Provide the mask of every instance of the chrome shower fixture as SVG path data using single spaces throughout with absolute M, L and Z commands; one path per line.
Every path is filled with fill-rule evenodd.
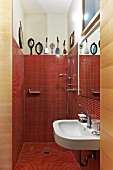
M 59 77 L 65 76 L 69 79 L 71 79 L 67 74 L 63 73 L 59 74 Z

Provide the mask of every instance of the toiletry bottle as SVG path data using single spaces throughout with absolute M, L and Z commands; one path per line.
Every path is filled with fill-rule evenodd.
M 87 114 L 87 127 L 90 128 L 91 128 L 91 118 L 90 114 Z

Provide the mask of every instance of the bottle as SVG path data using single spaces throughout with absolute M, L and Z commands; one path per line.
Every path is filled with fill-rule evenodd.
M 87 127 L 90 128 L 91 128 L 91 117 L 89 113 L 87 116 Z
M 86 38 L 86 48 L 85 46 L 84 52 L 85 54 L 89 54 L 88 44 L 88 40 Z

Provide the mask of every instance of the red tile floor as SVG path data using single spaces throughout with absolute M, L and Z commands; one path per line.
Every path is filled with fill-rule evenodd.
M 15 170 L 80 170 L 80 168 L 74 157 L 73 153 L 70 150 L 66 149 L 63 148 L 54 143 L 25 143 L 23 147 L 17 164 L 16 165 Z M 45 154 L 44 155 L 44 150 L 47 153 Z

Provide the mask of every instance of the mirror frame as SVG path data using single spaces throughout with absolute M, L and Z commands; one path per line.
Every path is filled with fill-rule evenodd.
M 35 49 L 36 53 L 40 55 L 42 53 L 43 49 L 43 47 L 41 43 L 39 42 L 38 42 L 35 47 Z M 38 50 L 39 47 L 39 52 Z
M 81 36 L 83 36 L 87 34 L 96 23 L 100 18 L 100 9 L 94 16 L 86 27 L 84 29 L 84 18 L 82 18 L 82 31 Z M 82 14 L 84 17 L 84 4 L 85 0 L 82 0 Z
M 92 55 L 95 55 L 97 52 L 98 48 L 95 42 L 93 42 L 90 47 L 90 51 Z M 95 51 L 92 50 L 95 48 Z

